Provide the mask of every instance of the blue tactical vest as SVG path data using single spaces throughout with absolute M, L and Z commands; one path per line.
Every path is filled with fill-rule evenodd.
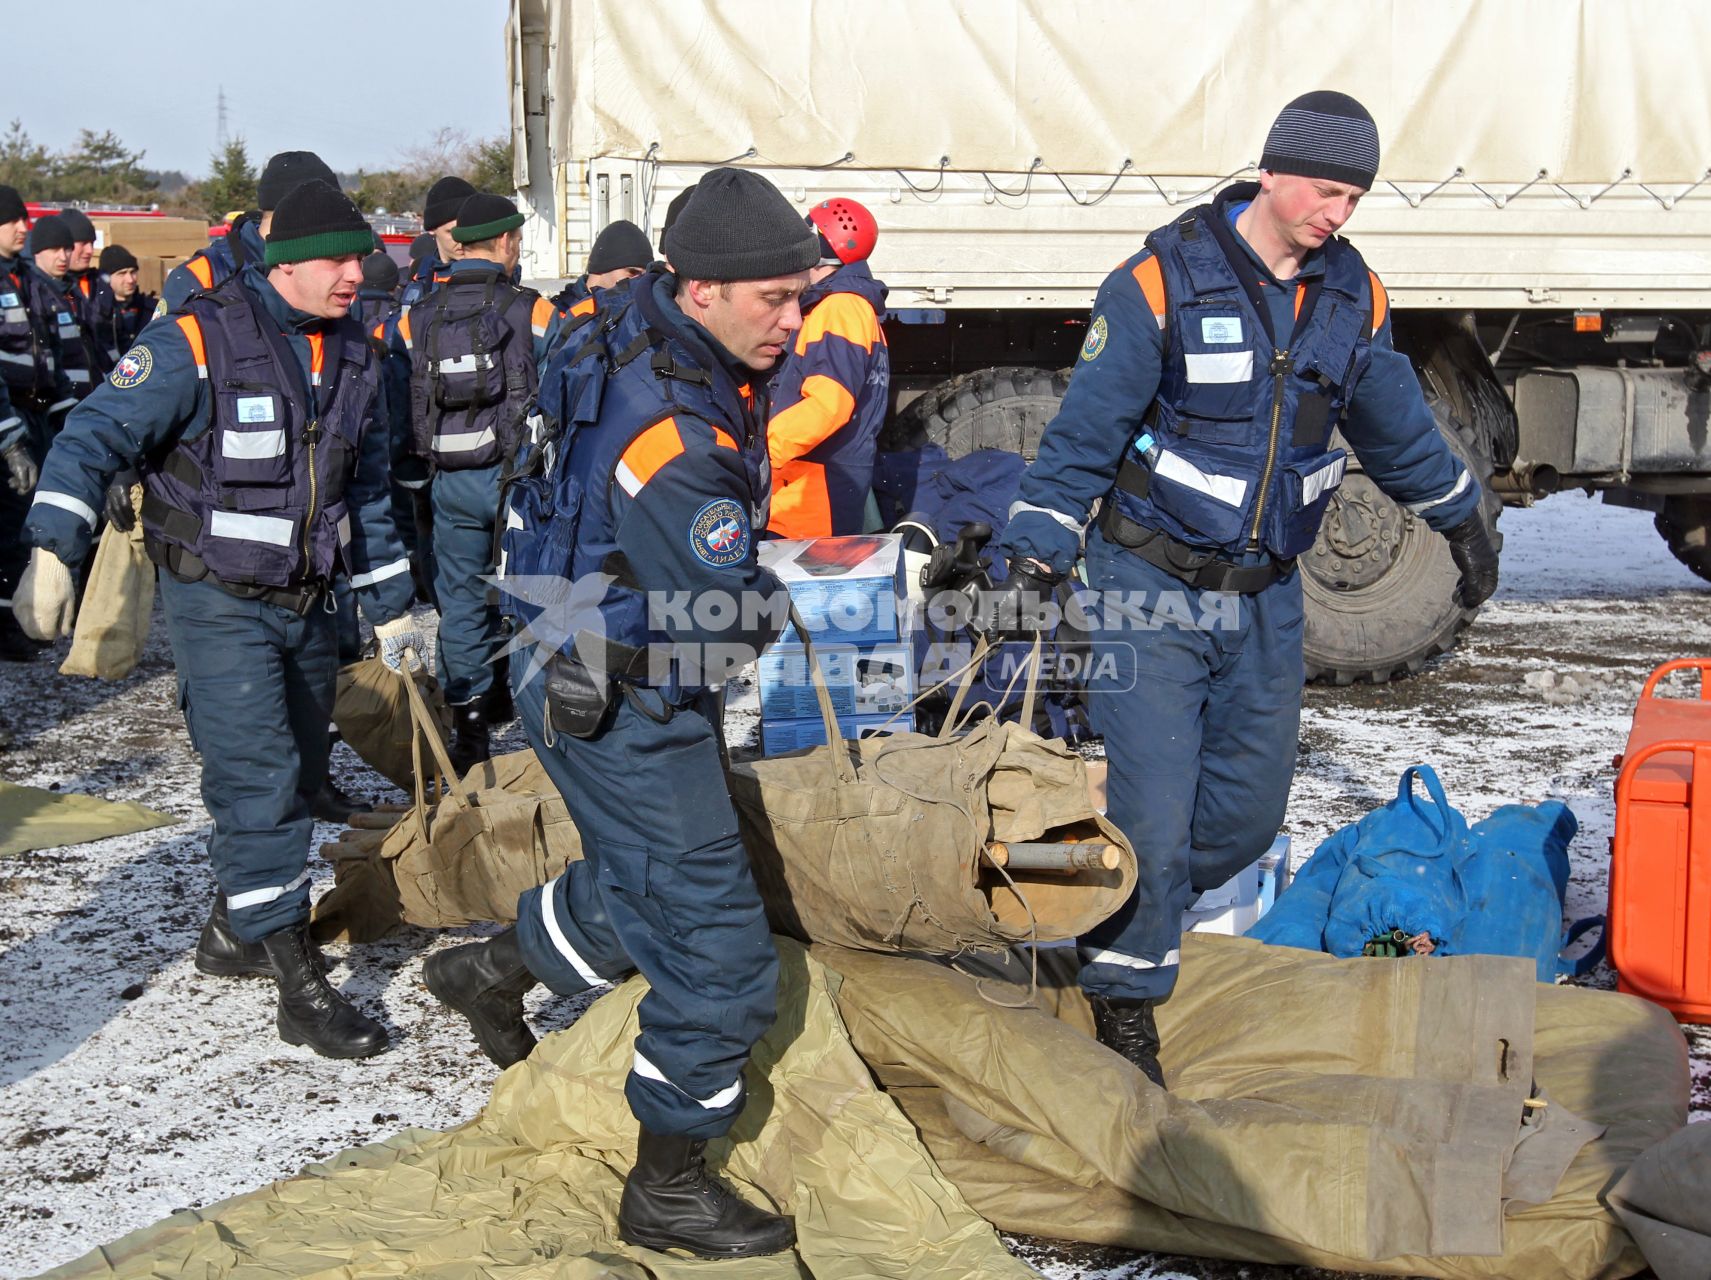
M 1122 516 L 1196 547 L 1237 555 L 1262 550 L 1282 560 L 1296 557 L 1313 546 L 1322 517 L 1345 472 L 1346 454 L 1327 445 L 1369 360 L 1372 307 L 1368 272 L 1357 250 L 1337 237 L 1324 245 L 1326 264 L 1322 285 L 1303 280 L 1297 299 L 1307 318 L 1294 335 L 1278 333 L 1279 351 L 1272 348 L 1258 313 L 1212 228 L 1222 210 L 1204 204 L 1147 238 L 1161 267 L 1167 302 L 1164 364 L 1159 390 L 1145 422 L 1157 450 L 1125 460 L 1113 495 Z
M 199 325 L 212 418 L 210 429 L 177 444 L 159 463 L 145 462 L 142 516 L 150 557 L 183 580 L 211 576 L 231 588 L 295 588 L 331 579 L 346 563 L 350 526 L 344 495 L 359 455 L 363 428 L 378 390 L 378 363 L 361 329 L 346 317 L 319 331 L 319 369 L 314 387 L 306 383 L 300 361 L 239 275 L 212 292 L 193 294 L 184 307 Z
M 410 391 L 412 450 L 443 472 L 483 468 L 513 457 L 523 438 L 538 381 L 531 322 L 536 293 L 512 285 L 507 274 L 496 267 L 492 271 L 459 269 L 410 309 L 412 364 Z
M 39 397 L 52 395 L 56 388 L 59 366 L 52 331 L 68 304 L 50 280 L 34 268 L 29 260 L 19 257 L 0 276 L 0 373 L 12 394 Z
M 103 375 L 101 361 L 88 323 L 94 307 L 92 301 L 83 291 L 85 280 L 68 274 L 61 286 L 62 296 L 55 317 L 60 340 L 62 364 L 74 396 L 81 399 L 92 391 L 97 380 Z
M 623 306 L 603 314 L 596 328 L 568 358 L 562 375 L 543 385 L 540 409 L 545 419 L 545 444 L 526 449 L 505 491 L 498 571 L 501 610 L 516 623 L 533 623 L 545 604 L 530 584 L 550 577 L 572 585 L 604 573 L 613 579 L 594 602 L 609 650 L 608 670 L 631 670 L 634 683 L 648 683 L 627 661 L 629 655 L 666 637 L 649 629 L 646 602 L 617 546 L 613 508 L 618 462 L 641 432 L 671 416 L 698 418 L 735 437 L 749 481 L 755 529 L 765 528 L 770 491 L 770 466 L 765 439 L 766 401 L 764 388 L 739 386 L 723 367 L 703 368 L 694 352 L 672 334 L 647 275 L 640 278 Z

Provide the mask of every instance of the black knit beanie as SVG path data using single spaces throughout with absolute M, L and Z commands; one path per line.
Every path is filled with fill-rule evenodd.
M 58 215 L 70 230 L 75 243 L 93 244 L 96 238 L 96 230 L 89 218 L 80 210 L 68 208 L 59 211 Z
M 314 259 L 369 253 L 373 246 L 373 231 L 352 200 L 338 189 L 316 178 L 292 187 L 275 210 L 266 243 L 266 265 L 270 267 Z
M 290 151 L 274 155 L 267 162 L 257 184 L 258 207 L 264 212 L 278 210 L 284 198 L 292 189 L 309 180 L 318 180 L 337 190 L 340 184 L 335 174 L 315 153 L 307 151 Z
M 47 215 L 37 220 L 30 230 L 27 242 L 27 248 L 31 255 L 47 249 L 71 249 L 75 243 L 71 229 L 59 215 Z
M 1324 90 L 1306 93 L 1287 104 L 1270 129 L 1259 165 L 1260 169 L 1312 178 L 1322 178 L 1370 189 L 1375 181 L 1380 155 L 1378 134 L 1372 117 L 1362 105 L 1347 94 Z
M 363 261 L 363 283 L 367 287 L 389 292 L 397 287 L 400 275 L 398 265 L 386 252 L 376 252 Z
M 661 231 L 660 244 L 663 253 L 665 236 L 669 233 L 694 193 L 696 184 L 691 184 L 669 202 Z
M 432 255 L 437 255 L 437 243 L 432 233 L 424 232 L 416 237 L 411 243 L 408 250 L 408 255 L 413 265 Z
M 587 264 L 588 274 L 599 274 L 621 268 L 630 267 L 646 269 L 653 259 L 653 249 L 646 236 L 637 225 L 626 220 L 619 220 L 609 224 L 599 233 L 591 249 Z
M 805 271 L 819 262 L 818 235 L 771 182 L 747 169 L 721 168 L 708 173 L 696 185 L 695 192 L 666 237 L 665 251 L 674 271 L 681 277 L 719 281 L 763 279 Z
M 460 244 L 470 244 L 489 240 L 523 225 L 525 218 L 517 209 L 514 202 L 496 194 L 478 192 L 466 197 L 456 212 L 457 225 L 452 232 L 453 238 Z
M 122 245 L 112 244 L 102 249 L 98 261 L 99 272 L 110 275 L 121 270 L 138 268 L 139 264 L 137 258 Z
M 425 230 L 431 232 L 458 217 L 459 208 L 468 197 L 476 193 L 474 186 L 461 177 L 446 176 L 435 182 L 427 192 L 423 214 L 423 223 Z
M 20 193 L 12 186 L 0 185 L 0 226 L 28 217 L 27 207 Z

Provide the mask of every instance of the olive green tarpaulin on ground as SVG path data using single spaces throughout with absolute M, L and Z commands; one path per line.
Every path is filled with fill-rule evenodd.
M 1045 954 L 1036 1005 L 1005 1010 L 981 998 L 974 980 L 927 961 L 781 942 L 780 1018 L 747 1073 L 751 1102 L 729 1144 L 714 1144 L 713 1157 L 797 1216 L 802 1245 L 794 1256 L 708 1265 L 628 1249 L 612 1236 L 621 1177 L 633 1154 L 634 1124 L 622 1097 L 643 983 L 627 982 L 501 1078 L 481 1118 L 446 1135 L 416 1132 L 346 1154 L 258 1192 L 167 1220 L 49 1274 L 56 1279 L 427 1276 L 431 1280 L 556 1277 L 1000 1277 L 1029 1275 L 971 1208 L 1004 1229 L 1183 1253 L 1419 1276 L 1560 1280 L 1633 1274 L 1644 1262 L 1599 1197 L 1640 1153 L 1685 1122 L 1686 1048 L 1667 1014 L 1627 996 L 1534 984 L 1526 961 L 1478 956 L 1412 961 L 1340 960 L 1233 939 L 1189 938 L 1179 990 L 1160 1017 L 1171 1095 L 1085 1035 L 1087 1007 L 1066 979 L 1068 955 Z M 1425 1258 L 1391 1251 L 1426 1246 L 1501 1251 Z M 1545 1098 L 1549 1107 L 1523 1128 L 1523 1102 Z
M 57 792 L 0 782 L 0 856 L 12 856 L 32 850 L 62 847 L 178 823 L 179 819 L 128 801 L 110 801 L 89 795 Z

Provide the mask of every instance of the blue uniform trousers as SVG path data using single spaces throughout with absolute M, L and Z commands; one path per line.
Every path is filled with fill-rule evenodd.
M 501 618 L 486 578 L 493 575 L 501 464 L 486 468 L 435 473 L 431 486 L 434 585 L 440 616 L 436 664 L 449 704 L 463 704 L 486 694 L 494 677 L 491 663 L 504 643 Z
M 209 580 L 184 584 L 163 571 L 158 581 L 191 743 L 202 757 L 202 798 L 215 826 L 209 848 L 215 878 L 227 898 L 232 926 L 240 938 L 250 942 L 309 918 L 307 858 L 312 831 L 309 801 L 325 777 L 329 750 L 328 735 L 338 664 L 335 616 L 316 606 L 306 617 L 262 601 L 240 599 Z
M 20 495 L 13 492 L 8 482 L 10 473 L 0 461 L 0 601 L 5 601 L 6 617 L 2 626 L 17 627 L 10 614 L 9 602 L 30 556 L 30 549 L 22 540 L 23 525 L 33 499 L 32 492 Z M 13 402 L 13 411 L 25 424 L 21 441 L 39 464 L 45 458 L 49 439 L 44 417 Z
M 711 1139 L 727 1131 L 743 1107 L 742 1072 L 752 1047 L 774 1021 L 778 960 L 724 779 L 710 697 L 679 711 L 663 726 L 621 698 L 606 729 L 588 740 L 561 736 L 548 748 L 542 735 L 544 680 L 521 681 L 525 663 L 514 661 L 515 701 L 530 743 L 563 798 L 581 836 L 584 860 L 519 899 L 518 939 L 527 968 L 553 991 L 570 995 L 639 971 L 652 985 L 639 1007 L 640 1034 L 625 1092 L 636 1118 L 651 1131 Z M 643 690 L 640 696 L 658 707 L 657 694 Z
M 1088 579 L 1100 602 L 1088 703 L 1094 726 L 1103 734 L 1108 762 L 1108 815 L 1134 846 L 1139 866 L 1137 891 L 1117 913 L 1080 940 L 1083 990 L 1112 998 L 1161 999 L 1169 995 L 1177 979 L 1182 913 L 1199 893 L 1218 886 L 1264 853 L 1283 821 L 1296 758 L 1303 678 L 1301 585 L 1298 572 L 1253 595 L 1200 592 L 1094 532 L 1087 545 Z

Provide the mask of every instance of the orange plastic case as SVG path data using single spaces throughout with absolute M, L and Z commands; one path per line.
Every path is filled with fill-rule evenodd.
M 1621 991 L 1641 996 L 1670 1009 L 1680 1021 L 1711 1023 L 1711 657 L 1666 662 L 1651 674 L 1641 692 L 1625 753 L 1620 758 L 1615 794 L 1616 812 L 1609 881 L 1610 951 Z M 1700 675 L 1699 699 L 1657 698 L 1654 690 L 1667 673 L 1695 669 Z

